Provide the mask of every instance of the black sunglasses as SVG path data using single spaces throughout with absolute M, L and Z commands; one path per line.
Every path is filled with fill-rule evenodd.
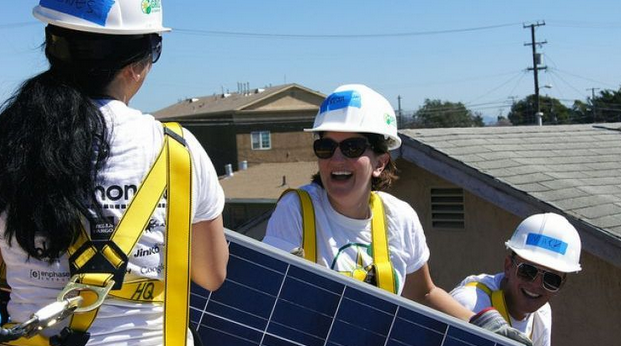
M 162 38 L 161 36 L 156 34 L 152 34 L 151 36 L 150 34 L 151 57 L 152 64 L 155 64 L 159 59 L 161 55 L 162 51 Z
M 371 146 L 366 138 L 362 137 L 354 137 L 341 141 L 340 143 L 328 138 L 323 138 L 315 140 L 313 147 L 316 156 L 321 159 L 328 159 L 332 157 L 337 147 L 340 148 L 341 153 L 346 157 L 351 158 L 358 158 Z
M 557 292 L 561 287 L 564 279 L 561 275 L 551 272 L 543 270 L 533 265 L 526 263 L 517 263 L 515 259 L 512 256 L 512 261 L 515 266 L 516 264 L 516 270 L 517 276 L 526 281 L 530 282 L 534 281 L 540 272 L 543 276 L 542 284 L 545 289 L 551 292 Z

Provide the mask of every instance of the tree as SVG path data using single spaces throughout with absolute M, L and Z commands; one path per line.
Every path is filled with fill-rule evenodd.
M 540 96 L 539 102 L 540 106 L 540 111 L 543 113 L 542 124 L 566 124 L 570 123 L 569 109 L 561 103 L 558 99 L 545 96 Z M 517 125 L 537 125 L 536 116 L 535 95 L 530 95 L 525 98 L 513 104 L 509 113 L 508 117 L 512 124 Z
M 591 109 L 589 105 L 579 100 L 575 100 L 570 111 L 570 122 L 574 124 L 592 123 L 592 114 Z
M 593 122 L 614 122 L 621 121 L 621 88 L 617 91 L 609 90 L 604 90 L 600 92 L 600 95 L 591 100 L 591 109 Z
M 467 108 L 462 102 L 456 103 L 446 101 L 426 99 L 423 105 L 414 114 L 415 123 L 417 127 L 435 128 L 444 127 L 467 127 L 484 126 L 482 114 L 474 113 Z

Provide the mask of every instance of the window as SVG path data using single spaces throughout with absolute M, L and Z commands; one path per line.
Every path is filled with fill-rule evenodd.
M 462 230 L 465 228 L 464 217 L 464 200 L 463 189 L 459 188 L 431 188 L 431 199 L 432 227 L 434 228 Z
M 252 149 L 255 150 L 266 150 L 271 149 L 271 141 L 270 132 L 268 131 L 258 131 L 254 132 L 251 132 L 251 141 Z

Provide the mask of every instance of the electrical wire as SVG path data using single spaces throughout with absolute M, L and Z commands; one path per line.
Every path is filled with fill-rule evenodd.
M 279 39 L 365 39 L 382 38 L 401 37 L 424 36 L 436 35 L 454 33 L 479 31 L 495 29 L 512 26 L 521 25 L 521 23 L 507 23 L 495 25 L 467 28 L 440 30 L 393 33 L 363 34 L 288 34 L 266 33 L 237 32 L 229 31 L 200 30 L 194 29 L 175 28 L 175 32 L 194 35 L 207 36 L 220 36 L 244 38 Z

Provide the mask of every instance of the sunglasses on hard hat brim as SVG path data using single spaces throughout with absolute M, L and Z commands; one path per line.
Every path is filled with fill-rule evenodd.
M 565 280 L 565 275 L 560 275 L 556 273 L 544 270 L 534 265 L 524 262 L 518 263 L 515 257 L 511 257 L 512 262 L 516 267 L 516 273 L 518 277 L 525 281 L 531 282 L 535 280 L 539 274 L 543 275 L 542 285 L 544 289 L 550 292 L 558 292 L 562 286 Z
M 329 138 L 323 137 L 314 141 L 313 148 L 316 156 L 321 159 L 328 159 L 333 156 L 337 148 L 339 148 L 342 154 L 348 158 L 357 158 L 363 155 L 366 150 L 371 147 L 371 145 L 366 137 L 355 137 L 346 139 L 340 142 L 337 142 Z

